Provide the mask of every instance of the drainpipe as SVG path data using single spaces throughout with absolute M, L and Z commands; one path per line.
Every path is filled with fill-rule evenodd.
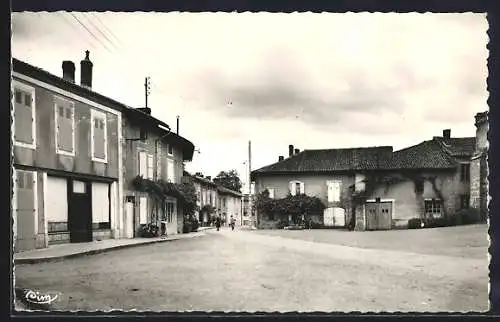
M 171 132 L 170 128 L 168 128 L 168 132 L 157 139 L 155 141 L 155 152 L 154 156 L 156 165 L 154 176 L 157 181 L 159 178 L 158 170 L 159 168 L 158 166 L 160 163 L 158 159 L 158 143 L 164 138 L 171 134 Z M 158 205 L 156 202 L 156 222 L 159 223 L 158 210 Z M 167 227 L 165 227 L 165 235 L 167 235 Z M 159 228 L 161 229 L 161 224 L 160 222 Z

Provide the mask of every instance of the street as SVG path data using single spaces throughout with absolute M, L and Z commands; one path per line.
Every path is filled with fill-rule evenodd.
M 488 309 L 488 277 L 487 246 L 475 248 L 478 256 L 450 256 L 434 253 L 428 254 L 387 249 L 352 247 L 295 238 L 286 238 L 286 234 L 296 235 L 302 233 L 279 231 L 281 237 L 263 232 L 232 230 L 225 228 L 218 232 L 213 230 L 202 237 L 137 247 L 57 262 L 15 266 L 15 287 L 44 291 L 57 291 L 62 295 L 51 307 L 56 310 L 111 310 L 166 311 L 301 311 L 407 311 L 433 312 L 440 311 L 484 311 Z M 346 234 L 338 231 L 322 231 L 318 234 Z

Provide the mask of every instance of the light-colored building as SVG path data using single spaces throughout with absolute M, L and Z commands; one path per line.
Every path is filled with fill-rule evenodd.
M 444 130 L 442 136 L 438 136 L 414 146 L 394 152 L 391 146 L 338 149 L 306 150 L 301 152 L 290 144 L 288 159 L 280 156 L 277 163 L 252 171 L 252 179 L 255 183 L 256 194 L 267 190 L 271 198 L 283 198 L 290 194 L 304 194 L 318 197 L 326 207 L 323 213 L 309 214 L 310 220 L 330 226 L 335 226 L 361 230 L 390 229 L 394 227 L 406 227 L 410 218 L 428 219 L 452 216 L 459 211 L 470 207 L 470 161 L 474 152 L 476 137 L 452 138 L 450 130 Z M 296 224 L 300 219 L 290 215 L 286 218 L 279 218 L 272 214 L 258 214 L 258 228 L 274 228 L 278 221 L 284 220 Z

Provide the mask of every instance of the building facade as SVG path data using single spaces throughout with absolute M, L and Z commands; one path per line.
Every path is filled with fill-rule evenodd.
M 129 109 L 124 114 L 122 127 L 123 131 L 123 161 L 124 193 L 125 197 L 124 206 L 125 235 L 128 239 L 138 236 L 141 225 L 154 224 L 161 228 L 161 232 L 168 235 L 182 233 L 183 227 L 183 218 L 182 203 L 180 197 L 176 192 L 175 186 L 181 184 L 184 170 L 184 162 L 192 160 L 194 145 L 186 139 L 173 132 L 167 124 L 153 117 L 150 109 L 146 108 L 139 109 Z M 145 179 L 152 183 L 158 183 L 162 188 L 171 187 L 171 193 L 164 191 L 166 195 L 160 199 L 150 193 L 138 188 L 135 183 L 138 178 Z
M 489 145 L 487 136 L 489 124 L 488 121 L 488 112 L 477 113 L 475 117 L 476 135 L 476 142 L 474 154 L 471 160 L 471 183 L 470 190 L 471 206 L 478 209 L 480 213 L 482 221 L 486 222 L 488 215 L 488 200 L 489 196 L 488 191 L 488 167 L 487 158 Z
M 91 91 L 92 77 L 92 66 L 88 51 L 81 63 L 81 85 L 75 83 L 75 65 L 70 61 L 63 62 L 63 78 L 56 76 L 19 60 L 13 58 L 12 86 L 12 119 L 14 183 L 12 203 L 14 250 L 19 251 L 41 248 L 60 243 L 83 242 L 108 238 L 120 238 L 123 233 L 121 222 L 122 210 L 122 152 L 120 143 L 122 134 L 121 124 L 122 112 L 126 107 L 122 104 Z
M 217 188 L 219 203 L 219 212 L 220 216 L 228 226 L 232 217 L 236 223 L 234 224 L 241 227 L 243 219 L 242 214 L 242 194 L 238 192 L 220 186 Z

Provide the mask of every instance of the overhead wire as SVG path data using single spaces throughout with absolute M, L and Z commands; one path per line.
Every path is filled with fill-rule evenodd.
M 112 53 L 112 49 L 111 51 L 108 46 L 91 31 L 73 12 L 70 12 L 70 14 L 85 30 L 97 41 L 110 53 Z

